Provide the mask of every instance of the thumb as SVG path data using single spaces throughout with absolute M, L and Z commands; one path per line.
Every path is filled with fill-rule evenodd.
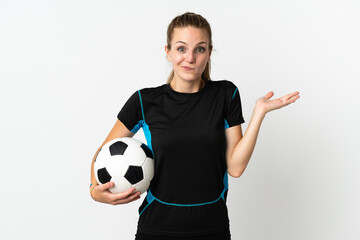
M 113 187 L 114 185 L 114 183 L 112 182 L 108 182 L 99 186 L 99 190 L 104 191 L 108 189 Z
M 271 91 L 267 93 L 264 97 L 268 99 L 270 99 L 274 94 L 275 93 Z

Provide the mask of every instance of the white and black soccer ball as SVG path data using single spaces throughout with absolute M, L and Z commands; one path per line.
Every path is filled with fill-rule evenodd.
M 99 184 L 104 184 L 110 181 L 114 182 L 114 187 L 109 189 L 113 193 L 117 193 L 126 191 L 133 187 L 142 194 L 147 190 L 154 175 L 154 165 L 153 154 L 150 148 L 140 141 L 133 138 L 125 137 L 114 139 L 106 143 L 101 149 L 95 159 L 94 166 L 94 172 L 96 179 Z

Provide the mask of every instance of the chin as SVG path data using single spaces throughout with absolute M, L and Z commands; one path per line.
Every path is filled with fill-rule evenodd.
M 186 81 L 196 81 L 200 79 L 202 77 L 200 76 L 189 75 L 183 74 L 185 75 L 178 75 L 178 78 Z

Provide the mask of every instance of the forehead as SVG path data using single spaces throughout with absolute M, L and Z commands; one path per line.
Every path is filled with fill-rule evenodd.
M 188 27 L 174 28 L 173 32 L 172 41 L 174 43 L 181 41 L 187 43 L 192 43 L 205 42 L 209 43 L 209 37 L 207 31 L 204 29 L 197 28 L 189 26 Z

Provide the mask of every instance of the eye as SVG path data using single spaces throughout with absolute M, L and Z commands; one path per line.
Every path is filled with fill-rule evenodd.
M 176 49 L 180 52 L 186 51 L 185 50 L 185 48 L 183 47 L 179 47 Z
M 197 51 L 201 53 L 205 52 L 205 48 L 201 47 L 200 47 L 196 50 L 199 50 Z

